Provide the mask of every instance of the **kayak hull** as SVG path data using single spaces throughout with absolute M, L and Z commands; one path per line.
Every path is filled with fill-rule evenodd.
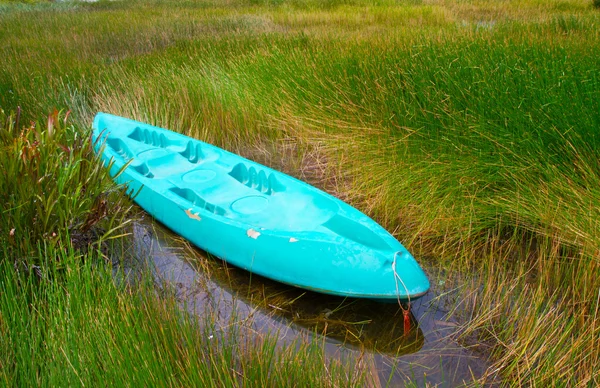
M 155 218 L 195 245 L 238 267 L 286 284 L 326 294 L 382 300 L 404 300 L 415 299 L 425 294 L 429 288 L 428 279 L 411 254 L 383 228 L 365 215 L 344 202 L 292 177 L 208 144 L 168 130 L 105 113 L 98 113 L 92 126 L 95 148 L 117 182 L 126 185 L 135 202 Z

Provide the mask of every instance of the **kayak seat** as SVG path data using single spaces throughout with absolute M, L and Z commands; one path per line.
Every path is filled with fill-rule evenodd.
M 136 159 L 141 162 L 140 165 L 134 167 L 135 170 L 141 174 L 149 178 L 162 178 L 185 173 L 197 167 L 198 163 L 193 163 L 178 153 L 171 152 L 163 148 L 153 148 L 137 154 Z
M 173 193 L 177 195 L 192 205 L 200 208 L 217 215 L 225 216 L 228 213 L 225 209 L 217 205 L 211 203 L 200 197 L 197 193 L 190 189 L 185 189 L 174 187 L 169 190 Z
M 252 166 L 248 168 L 245 163 L 237 163 L 230 172 L 229 175 L 242 184 L 263 194 L 272 195 L 278 192 L 281 192 L 285 190 L 285 186 L 277 179 L 273 173 L 266 172 L 258 167 Z

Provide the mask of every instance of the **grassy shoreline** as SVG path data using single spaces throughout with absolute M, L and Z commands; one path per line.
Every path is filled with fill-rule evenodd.
M 104 110 L 184 132 L 302 177 L 316 176 L 327 190 L 345 198 L 393 231 L 423 262 L 440 267 L 460 279 L 463 341 L 491 341 L 495 366 L 509 384 L 592 385 L 599 380 L 600 358 L 596 339 L 600 336 L 598 243 L 600 239 L 600 164 L 597 157 L 600 122 L 600 37 L 600 13 L 588 1 L 493 1 L 322 2 L 298 1 L 273 2 L 132 2 L 0 4 L 0 34 L 6 38 L 0 50 L 0 107 L 7 111 L 23 106 L 22 124 L 56 108 L 70 109 L 77 129 L 68 136 L 83 138 L 95 111 Z M 20 218 L 17 230 L 29 230 L 29 245 L 62 229 L 85 224 L 84 214 L 94 209 L 93 199 L 107 186 L 98 183 L 96 194 L 84 194 L 84 206 L 57 221 L 28 224 L 27 217 Z M 15 191 L 12 181 L 18 173 L 7 169 L 3 189 L 10 206 L 20 206 L 30 193 Z M 1 225 L 3 245 L 13 226 Z M 22 144 L 33 144 L 37 137 L 31 132 Z M 53 206 L 69 209 L 75 205 L 59 201 Z M 7 135 L 7 147 L 21 129 Z

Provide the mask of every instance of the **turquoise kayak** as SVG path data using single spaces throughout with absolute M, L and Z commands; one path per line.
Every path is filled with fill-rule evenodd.
M 97 113 L 93 123 L 94 147 L 116 181 L 127 186 L 135 202 L 156 219 L 200 248 L 234 265 L 254 273 L 283 283 L 317 292 L 342 296 L 383 300 L 413 300 L 424 295 L 429 290 L 429 280 L 411 254 L 383 228 L 364 214 L 340 200 L 314 187 L 287 175 L 198 140 L 164 129 L 105 113 Z

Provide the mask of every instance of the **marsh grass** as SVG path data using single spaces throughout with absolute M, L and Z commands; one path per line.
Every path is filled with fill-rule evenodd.
M 2 150 L 0 158 L 3 168 L 0 178 L 0 200 L 3 204 L 0 228 L 1 241 L 6 243 L 11 252 L 11 257 L 27 256 L 40 244 L 50 244 L 56 246 L 86 248 L 87 243 L 106 241 L 118 235 L 120 228 L 130 222 L 126 219 L 130 206 L 119 189 L 107 190 L 108 174 L 94 159 L 90 136 L 77 129 L 69 123 L 69 112 L 52 111 L 43 121 L 27 122 L 22 110 L 18 108 L 12 115 L 0 110 L 0 146 Z M 39 258 L 27 263 L 29 265 L 39 265 Z
M 365 374 L 356 369 L 350 372 L 341 361 L 326 359 L 319 341 L 310 343 L 298 341 L 283 349 L 276 348 L 275 336 L 240 337 L 233 328 L 225 331 L 215 328 L 210 316 L 199 322 L 179 310 L 173 296 L 165 295 L 157 300 L 153 282 L 142 282 L 135 286 L 114 286 L 110 267 L 93 265 L 99 260 L 93 253 L 83 258 L 74 252 L 56 250 L 46 245 L 39 248 L 38 256 L 61 262 L 69 270 L 58 273 L 55 263 L 45 262 L 40 277 L 17 271 L 7 259 L 0 263 L 3 290 L 0 296 L 0 323 L 2 358 L 0 378 L 6 385 L 117 385 L 127 382 L 154 386 L 177 385 L 210 386 L 286 386 L 300 382 L 316 386 L 363 386 Z
M 477 337 L 493 343 L 496 368 L 509 382 L 528 384 L 581 385 L 598 383 L 598 289 L 599 197 L 598 128 L 600 124 L 599 13 L 585 1 L 437 1 L 422 2 L 306 1 L 243 2 L 117 2 L 11 5 L 1 5 L 0 34 L 6 38 L 0 52 L 0 106 L 7 111 L 24 106 L 23 120 L 45 121 L 36 112 L 52 112 L 55 106 L 71 108 L 76 128 L 87 128 L 96 111 L 105 110 L 184 132 L 247 156 L 255 156 L 297 176 L 318 175 L 321 186 L 353 203 L 393 231 L 426 265 L 445 267 L 445 272 L 463 280 L 462 292 L 464 341 Z M 44 198 L 33 178 L 12 201 L 25 210 L 26 217 L 8 214 L 25 230 L 26 220 L 37 220 L 31 233 L 34 241 L 42 241 L 57 231 L 85 225 L 83 214 L 94 206 L 90 195 L 79 208 L 59 191 Z M 33 176 L 11 158 L 1 191 L 11 193 L 11 182 L 20 175 Z M 12 152 L 29 147 L 37 133 L 12 131 L 2 135 L 21 143 Z M 72 207 L 61 216 L 36 219 L 36 206 L 46 209 Z M 44 168 L 54 171 L 67 156 L 66 152 Z M 33 206 L 23 198 L 37 199 L 29 191 L 45 199 Z M 65 180 L 62 187 L 78 187 L 77 179 Z M 4 237 L 13 228 L 7 223 L 0 226 Z M 83 132 L 63 130 L 74 138 Z

